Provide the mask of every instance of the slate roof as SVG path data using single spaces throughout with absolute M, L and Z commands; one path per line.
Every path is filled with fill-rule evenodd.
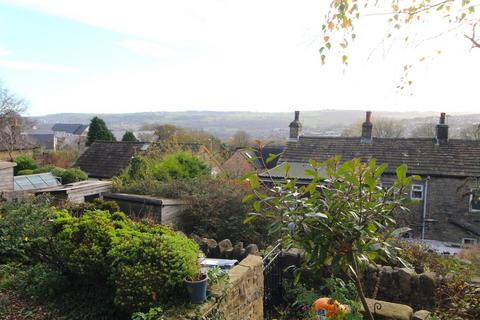
M 121 173 L 121 171 L 127 167 L 135 153 L 141 150 L 145 150 L 149 145 L 148 143 L 140 142 L 122 142 L 96 141 L 80 156 L 74 165 L 75 166 L 80 168 L 87 173 L 89 177 L 96 178 L 110 178 Z
M 336 155 L 340 155 L 345 160 L 359 158 L 363 161 L 376 158 L 377 163 L 387 163 L 389 166 L 386 172 L 394 172 L 395 168 L 402 164 L 407 164 L 409 174 L 463 177 L 480 177 L 480 141 L 451 139 L 445 144 L 435 144 L 431 138 L 400 138 L 396 139 L 378 138 L 373 138 L 371 143 L 361 143 L 359 137 L 350 138 L 344 137 L 315 137 L 301 136 L 298 141 L 290 141 L 281 157 L 280 162 L 306 162 L 310 159 L 318 161 L 323 161 Z
M 52 131 L 61 132 L 66 132 L 71 134 L 80 135 L 88 128 L 88 125 L 78 124 L 73 124 L 57 123 L 52 127 Z
M 248 160 L 252 159 L 251 162 L 256 170 L 271 169 L 277 166 L 279 158 L 285 147 L 283 146 L 265 146 L 259 150 L 255 147 L 253 147 L 254 150 L 243 149 L 239 149 L 243 156 Z M 269 162 L 267 160 L 270 154 L 280 155 Z

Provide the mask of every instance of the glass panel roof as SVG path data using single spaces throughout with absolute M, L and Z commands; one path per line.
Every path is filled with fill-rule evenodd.
M 14 191 L 31 190 L 40 189 L 49 187 L 54 186 L 61 185 L 57 178 L 50 173 L 42 173 L 40 174 L 29 175 L 21 176 L 15 176 L 14 179 L 15 184 L 14 185 Z

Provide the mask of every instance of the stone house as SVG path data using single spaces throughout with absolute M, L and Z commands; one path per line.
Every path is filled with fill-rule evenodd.
M 250 150 L 244 149 L 237 149 L 230 158 L 223 163 L 223 167 L 226 173 L 231 177 L 241 177 L 251 172 L 262 172 L 262 171 L 274 168 L 277 164 L 279 157 L 277 157 L 271 161 L 267 161 L 270 154 L 280 155 L 283 152 L 284 146 L 266 146 L 258 150 L 254 149 Z
M 66 148 L 76 149 L 83 150 L 85 147 L 85 145 L 87 138 L 89 126 L 81 124 L 74 124 L 56 123 L 51 129 L 56 138 L 58 147 L 61 149 Z
M 436 135 L 431 138 L 372 138 L 371 112 L 367 112 L 365 121 L 362 126 L 362 133 L 360 137 L 336 137 L 304 136 L 300 134 L 302 126 L 299 117 L 299 113 L 295 111 L 295 119 L 290 125 L 290 134 L 287 146 L 279 161 L 279 166 L 289 164 L 294 169 L 308 166 L 308 160 L 323 161 L 337 155 L 346 160 L 358 158 L 365 162 L 374 159 L 380 164 L 384 163 L 388 164 L 382 183 L 386 186 L 395 179 L 395 169 L 402 164 L 408 165 L 408 174 L 421 176 L 421 181 L 414 181 L 408 196 L 417 202 L 411 205 L 411 213 L 399 222 L 411 226 L 410 237 L 466 244 L 474 244 L 480 242 L 480 194 L 477 190 L 480 180 L 480 141 L 453 139 L 449 139 L 445 113 L 441 114 L 440 120 L 436 127 Z M 296 171 L 299 179 L 305 181 L 306 175 L 298 173 L 300 169 Z

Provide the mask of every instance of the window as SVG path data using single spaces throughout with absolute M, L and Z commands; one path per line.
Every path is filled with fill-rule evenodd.
M 415 185 L 412 185 L 410 197 L 413 200 L 422 200 L 423 198 L 423 185 L 413 184 Z
M 462 244 L 467 245 L 475 245 L 476 243 L 476 239 L 472 238 L 463 238 L 462 240 Z
M 469 205 L 470 212 L 480 212 L 480 196 L 479 192 L 472 192 L 470 196 Z

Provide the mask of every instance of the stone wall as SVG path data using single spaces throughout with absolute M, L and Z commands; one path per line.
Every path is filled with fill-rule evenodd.
M 206 238 L 202 238 L 197 235 L 193 233 L 189 235 L 199 246 L 201 250 L 205 255 L 208 258 L 237 259 L 235 260 L 241 261 L 249 255 L 260 255 L 259 249 L 256 244 L 249 244 L 245 246 L 243 242 L 237 242 L 233 245 L 230 239 L 225 239 L 218 242 L 214 239 Z
M 469 197 L 464 195 L 469 191 L 470 186 L 464 178 L 442 177 L 432 176 L 428 182 L 428 188 L 426 202 L 426 211 L 425 238 L 427 239 L 444 241 L 457 243 L 461 243 L 463 238 L 472 238 L 480 242 L 480 214 L 469 212 Z M 412 229 L 411 234 L 414 238 L 421 238 L 422 232 L 423 208 L 423 200 L 419 200 L 417 204 L 409 205 L 410 213 L 397 218 L 399 224 L 408 226 Z M 393 180 L 392 176 L 386 174 L 382 180 L 385 184 Z M 425 177 L 420 181 L 415 181 L 414 184 L 418 184 L 425 185 Z M 471 228 L 460 227 L 459 225 L 469 225 Z
M 196 306 L 189 305 L 187 308 L 178 312 L 174 315 L 168 317 L 168 320 L 203 320 L 210 319 L 233 320 L 263 320 L 263 299 L 264 293 L 263 264 L 261 256 L 249 255 L 229 271 L 229 277 L 226 284 L 217 288 L 209 288 L 209 299 L 204 304 Z
M 378 267 L 369 266 L 364 276 L 365 296 L 396 303 L 400 303 L 409 305 L 416 309 L 429 309 L 435 305 L 435 293 L 437 285 L 440 280 L 435 273 L 429 272 L 418 274 L 413 269 L 403 268 L 393 268 L 389 266 Z

